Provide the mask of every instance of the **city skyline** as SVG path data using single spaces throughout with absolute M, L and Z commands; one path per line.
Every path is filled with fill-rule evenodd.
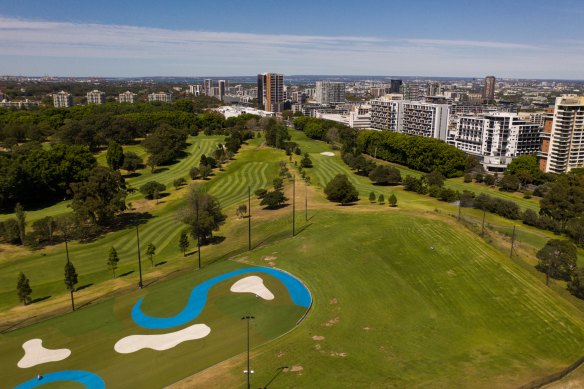
M 490 73 L 500 78 L 583 79 L 584 41 L 572 38 L 582 35 L 579 19 L 584 13 L 584 5 L 576 1 L 565 0 L 552 5 L 542 1 L 517 1 L 510 4 L 500 1 L 469 5 L 457 0 L 437 3 L 421 1 L 411 4 L 379 4 L 367 1 L 359 4 L 358 12 L 351 12 L 351 2 L 341 1 L 334 8 L 318 2 L 297 2 L 294 7 L 284 9 L 268 2 L 243 5 L 231 2 L 205 3 L 174 2 L 170 4 L 143 2 L 79 4 L 68 1 L 57 1 L 49 5 L 42 2 L 8 2 L 0 13 L 0 74 L 32 75 L 122 77 L 141 76 L 180 76 L 203 75 L 213 77 L 228 75 L 251 75 L 266 71 L 286 74 L 389 75 L 451 77 L 483 77 Z

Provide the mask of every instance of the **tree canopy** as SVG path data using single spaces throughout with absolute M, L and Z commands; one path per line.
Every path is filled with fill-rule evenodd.
M 343 204 L 351 203 L 359 200 L 359 194 L 356 188 L 351 183 L 346 175 L 342 174 L 338 174 L 327 184 L 324 191 L 329 201 L 336 202 Z
M 213 231 L 218 231 L 220 226 L 225 222 L 226 216 L 222 213 L 220 205 L 217 199 L 211 195 L 207 193 L 200 187 L 192 186 L 187 194 L 186 200 L 187 204 L 181 211 L 180 217 L 183 223 L 189 226 L 191 236 L 204 242 L 213 236 Z

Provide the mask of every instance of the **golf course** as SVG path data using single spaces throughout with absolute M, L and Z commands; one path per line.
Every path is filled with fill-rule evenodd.
M 153 179 L 167 186 L 163 198 L 148 201 L 138 191 L 127 195 L 136 222 L 112 230 L 89 242 L 68 242 L 69 256 L 80 276 L 75 296 L 76 310 L 71 312 L 70 295 L 62 281 L 66 256 L 64 243 L 33 251 L 3 244 L 0 250 L 0 383 L 9 388 L 194 388 L 246 388 L 247 344 L 249 339 L 251 387 L 286 388 L 515 388 L 564 369 L 584 355 L 584 305 L 565 291 L 565 283 L 556 280 L 550 288 L 545 285 L 545 275 L 535 270 L 535 254 L 553 234 L 524 226 L 518 235 L 515 258 L 508 257 L 508 231 L 517 223 L 490 214 L 487 237 L 480 236 L 472 225 L 484 215 L 480 210 L 464 209 L 465 224 L 457 219 L 458 206 L 403 190 L 401 186 L 376 186 L 366 177 L 356 175 L 328 144 L 307 138 L 302 132 L 290 129 L 291 137 L 310 158 L 314 167 L 303 169 L 311 183 L 301 180 L 297 167 L 302 156 L 265 146 L 264 137 L 253 138 L 226 164 L 206 180 L 191 181 L 188 174 L 204 154 L 209 155 L 225 137 L 200 135 L 189 137 L 186 156 L 177 163 L 157 169 L 144 168 L 125 180 L 134 189 Z M 171 187 L 178 177 L 200 186 L 217 199 L 228 220 L 215 235 L 222 238 L 198 250 L 194 241 L 184 256 L 177 242 L 185 227 L 178 218 L 188 187 Z M 322 189 L 336 174 L 346 174 L 359 193 L 360 200 L 349 207 L 327 201 Z M 253 194 L 256 189 L 270 189 L 283 161 L 295 179 L 283 179 L 287 205 L 267 210 Z M 538 210 L 538 201 L 457 178 L 446 180 L 446 186 L 459 191 L 466 189 L 517 202 L 522 209 Z M 22 307 L 14 290 L 17 273 L 24 272 L 31 281 L 33 303 Z M 46 208 L 26 212 L 28 221 L 70 212 L 65 201 Z M 369 193 L 397 196 L 397 208 L 367 200 Z M 115 279 L 105 264 L 112 246 L 121 257 Z M 140 239 L 144 288 L 138 288 L 137 232 Z M 236 216 L 236 207 L 247 202 L 251 191 L 251 218 Z M 152 262 L 144 252 L 148 242 L 157 246 Z M 423 174 L 398 165 L 402 176 Z M 127 148 L 143 157 L 146 152 L 137 145 Z M 98 163 L 105 164 L 104 153 L 97 155 Z

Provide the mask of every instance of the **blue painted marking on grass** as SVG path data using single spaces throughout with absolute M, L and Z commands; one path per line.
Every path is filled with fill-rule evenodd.
M 71 381 L 83 384 L 88 389 L 105 389 L 105 383 L 98 375 L 86 371 L 76 370 L 66 370 L 46 374 L 40 379 L 34 378 L 15 387 L 14 389 L 30 389 L 39 387 L 51 383 L 56 382 Z
M 290 294 L 292 301 L 297 305 L 308 308 L 312 300 L 310 294 L 305 286 L 296 278 L 286 273 L 276 269 L 257 267 L 234 270 L 205 281 L 193 288 L 185 308 L 175 316 L 164 318 L 149 316 L 142 312 L 141 307 L 144 297 L 139 300 L 132 308 L 132 318 L 140 327 L 151 329 L 166 329 L 179 326 L 194 320 L 201 312 L 206 304 L 208 293 L 211 287 L 225 280 L 242 274 L 253 273 L 264 273 L 273 276 L 282 282 L 287 288 Z

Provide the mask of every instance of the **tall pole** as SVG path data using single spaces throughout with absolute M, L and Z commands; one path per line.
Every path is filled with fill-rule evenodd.
M 250 320 L 256 318 L 253 316 L 248 316 L 250 315 L 242 317 L 242 320 L 246 320 L 247 322 L 247 368 L 246 372 L 247 380 L 247 388 L 250 389 L 250 372 L 251 374 L 250 365 Z
M 482 230 L 481 235 L 484 236 L 485 230 L 485 223 L 486 211 L 487 210 L 483 209 L 483 213 L 482 226 Z
M 307 185 L 305 181 L 305 222 L 307 222 L 308 218 L 308 209 L 307 192 Z
M 249 185 L 248 187 L 248 250 L 252 251 L 251 250 L 252 248 L 251 245 L 251 190 Z
M 141 261 L 140 245 L 139 234 L 139 227 L 137 223 L 136 227 L 137 245 L 138 255 L 139 275 L 139 285 L 138 283 L 139 288 L 143 288 L 142 274 Z
M 197 198 L 195 202 L 196 212 L 196 216 L 197 236 L 197 243 L 198 263 L 198 269 L 201 269 L 201 264 L 200 241 L 200 237 L 199 216 L 199 199 Z
M 515 234 L 515 226 L 514 224 L 513 229 L 511 244 L 510 253 L 510 258 L 512 258 L 514 248 Z
M 68 236 L 66 230 L 65 233 L 65 239 L 66 253 L 67 263 L 69 263 L 70 262 L 68 248 Z
M 293 202 L 292 212 L 293 236 L 295 236 L 295 175 L 293 175 L 293 195 L 292 204 Z
M 459 199 L 458 208 L 458 219 L 460 222 L 461 218 L 461 203 Z

